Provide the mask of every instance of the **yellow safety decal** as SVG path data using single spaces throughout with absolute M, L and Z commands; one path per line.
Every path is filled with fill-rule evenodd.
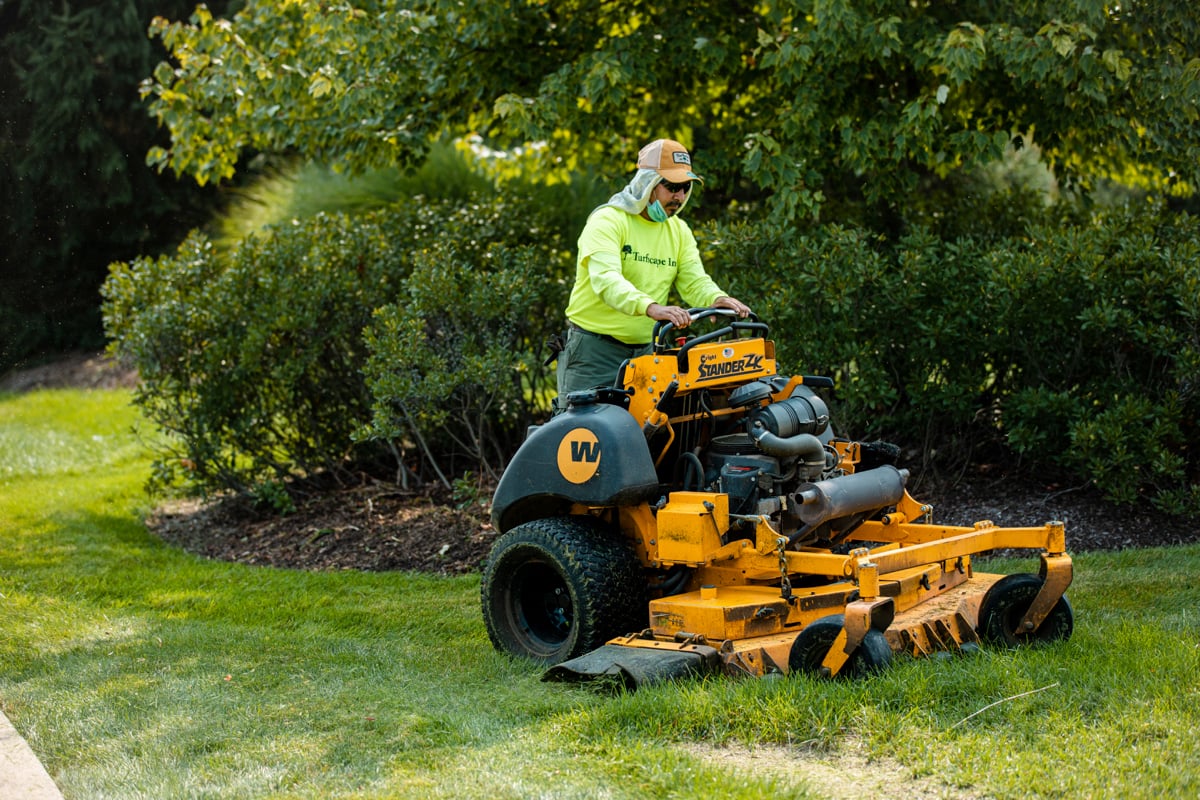
M 564 436 L 557 450 L 557 462 L 560 473 L 567 481 L 576 484 L 584 483 L 591 479 L 597 471 L 601 460 L 601 447 L 595 433 L 585 428 L 576 428 Z

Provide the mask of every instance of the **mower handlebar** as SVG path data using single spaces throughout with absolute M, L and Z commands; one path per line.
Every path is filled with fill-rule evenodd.
M 764 323 L 760 322 L 754 313 L 750 312 L 746 321 L 736 321 L 725 327 L 697 338 L 707 341 L 741 330 L 751 330 L 760 331 L 765 338 L 769 327 Z M 688 312 L 691 323 L 714 317 L 736 317 L 738 313 L 731 309 L 709 307 L 705 308 L 689 308 Z M 670 336 L 676 329 L 672 322 L 657 320 L 653 329 L 652 340 L 656 348 L 661 349 L 665 348 L 669 345 Z

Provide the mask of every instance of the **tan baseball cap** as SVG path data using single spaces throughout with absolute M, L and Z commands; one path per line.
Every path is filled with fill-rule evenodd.
M 639 153 L 637 164 L 638 168 L 655 170 L 667 181 L 674 183 L 681 183 L 692 180 L 703 182 L 702 178 L 693 172 L 691 158 L 686 148 L 678 142 L 670 139 L 659 139 L 643 147 Z

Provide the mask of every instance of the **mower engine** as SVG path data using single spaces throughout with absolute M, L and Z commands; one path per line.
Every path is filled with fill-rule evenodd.
M 706 489 L 730 495 L 731 512 L 748 515 L 770 514 L 779 497 L 785 496 L 802 483 L 837 475 L 838 456 L 829 446 L 829 417 L 825 404 L 812 390 L 799 386 L 796 395 L 781 402 L 762 406 L 746 417 L 744 432 L 721 435 L 713 438 L 707 452 Z M 763 383 L 747 386 L 755 393 L 769 390 Z

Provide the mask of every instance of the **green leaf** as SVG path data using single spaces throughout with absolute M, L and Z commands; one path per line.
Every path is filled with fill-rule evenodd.
M 310 95 L 315 98 L 319 98 L 327 94 L 331 91 L 333 84 L 331 80 L 323 74 L 317 73 L 311 79 L 308 90 Z

